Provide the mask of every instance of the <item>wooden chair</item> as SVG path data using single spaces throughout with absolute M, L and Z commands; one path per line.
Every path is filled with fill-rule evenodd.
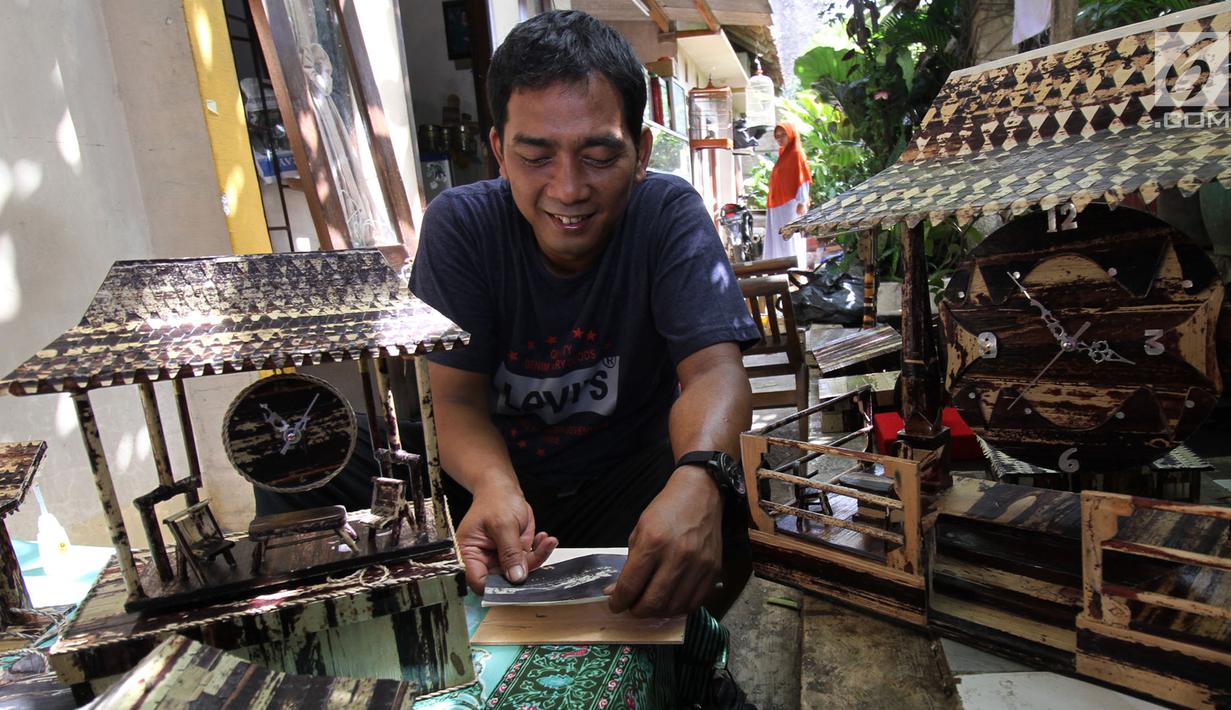
M 231 550 L 235 545 L 234 541 L 225 538 L 207 500 L 205 499 L 163 520 L 177 541 L 177 557 L 179 573 L 182 579 L 187 582 L 187 569 L 191 568 L 201 583 L 205 585 L 204 567 L 210 565 L 217 556 L 222 555 L 230 567 L 234 567 L 236 563 Z
M 349 521 L 365 524 L 368 529 L 368 538 L 370 545 L 375 545 L 375 539 L 378 533 L 392 527 L 392 543 L 396 544 L 400 536 L 403 520 L 411 522 L 410 503 L 405 497 L 406 482 L 400 479 L 380 477 L 373 477 L 373 492 L 370 510 L 353 512 L 349 516 Z
M 763 276 L 739 279 L 740 287 L 761 336 L 760 341 L 744 353 L 746 370 L 750 380 L 767 377 L 794 376 L 793 386 L 783 389 L 763 390 L 754 386 L 752 401 L 753 409 L 792 407 L 799 411 L 808 407 L 808 368 L 804 358 L 802 337 L 796 323 L 787 280 L 784 276 Z M 809 431 L 809 417 L 801 417 L 798 422 L 800 439 L 807 442 Z M 771 362 L 760 362 L 764 357 L 757 357 L 755 364 L 749 364 L 749 357 L 775 355 Z
M 737 278 L 741 279 L 760 276 L 783 275 L 797 267 L 797 261 L 795 257 L 781 257 L 774 259 L 770 259 L 747 262 L 738 262 L 733 264 L 733 269 Z

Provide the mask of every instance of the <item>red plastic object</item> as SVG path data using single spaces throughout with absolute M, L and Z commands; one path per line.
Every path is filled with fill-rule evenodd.
M 961 418 L 955 408 L 945 408 L 942 413 L 942 423 L 949 428 L 951 436 L 951 450 L 950 455 L 952 460 L 970 460 L 982 458 L 982 453 L 972 430 Z M 883 412 L 875 415 L 873 432 L 876 439 L 877 451 L 883 453 L 889 452 L 891 443 L 896 440 L 898 432 L 904 427 L 902 417 L 897 412 Z

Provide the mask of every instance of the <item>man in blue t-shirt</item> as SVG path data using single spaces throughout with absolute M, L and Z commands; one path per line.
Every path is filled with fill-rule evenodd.
M 739 349 L 759 337 L 701 198 L 688 183 L 674 176 L 647 173 L 652 137 L 641 121 L 646 98 L 642 69 L 628 44 L 613 30 L 582 12 L 547 12 L 517 26 L 493 56 L 487 82 L 493 120 L 490 139 L 503 178 L 453 189 L 434 199 L 424 219 L 410 289 L 472 334 L 470 347 L 428 355 L 442 466 L 459 485 L 448 490 L 468 582 L 479 591 L 487 574 L 498 571 L 518 583 L 560 543 L 572 547 L 629 545 L 629 559 L 612 593 L 611 608 L 664 617 L 706 605 L 720 614 L 748 579 L 749 561 L 738 483 L 738 434 L 750 425 L 750 390 Z

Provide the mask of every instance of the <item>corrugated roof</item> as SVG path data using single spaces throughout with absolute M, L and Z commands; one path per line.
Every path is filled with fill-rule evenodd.
M 411 355 L 466 344 L 470 336 L 430 306 L 412 296 L 376 249 L 115 262 L 80 322 L 27 360 L 0 382 L 0 390 L 17 395 L 76 390 L 250 370 L 269 369 L 359 358 L 363 355 Z
M 928 219 L 934 223 L 951 217 L 963 224 L 985 213 L 1021 213 L 1034 206 L 1045 208 L 1071 201 L 1080 208 L 1097 199 L 1115 205 L 1134 192 L 1150 203 L 1161 190 L 1176 187 L 1189 194 L 1205 183 L 1231 177 L 1231 126 L 1227 122 L 1226 85 L 1204 97 L 1197 105 L 1175 108 L 1165 97 L 1175 90 L 1175 75 L 1164 74 L 1167 90 L 1157 96 L 1156 75 L 1174 63 L 1155 51 L 1156 33 L 1187 42 L 1189 56 L 1205 51 L 1219 52 L 1226 67 L 1226 32 L 1231 29 L 1231 3 L 1220 3 L 951 74 L 899 161 L 867 181 L 821 205 L 784 229 L 824 234 Z

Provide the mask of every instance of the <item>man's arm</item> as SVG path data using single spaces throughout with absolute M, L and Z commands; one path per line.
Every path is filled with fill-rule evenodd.
M 697 609 L 712 591 L 722 568 L 722 501 L 717 485 L 707 470 L 699 466 L 684 466 L 675 471 L 662 491 L 644 511 L 630 538 L 629 557 L 612 594 L 609 607 L 616 613 L 629 609 L 634 616 L 669 616 Z M 682 391 L 670 413 L 670 437 L 675 458 L 694 450 L 721 450 L 739 459 L 739 434 L 751 425 L 751 390 L 738 346 L 728 342 L 711 345 L 685 358 L 676 367 Z
M 442 468 L 473 495 L 472 505 L 457 527 L 457 541 L 464 563 L 467 581 L 472 589 L 481 594 L 486 574 L 503 571 L 509 581 L 520 582 L 532 570 L 541 565 L 559 542 L 544 533 L 536 533 L 534 515 L 521 490 L 504 441 L 491 419 L 488 398 L 490 376 L 429 362 L 437 435 Z

